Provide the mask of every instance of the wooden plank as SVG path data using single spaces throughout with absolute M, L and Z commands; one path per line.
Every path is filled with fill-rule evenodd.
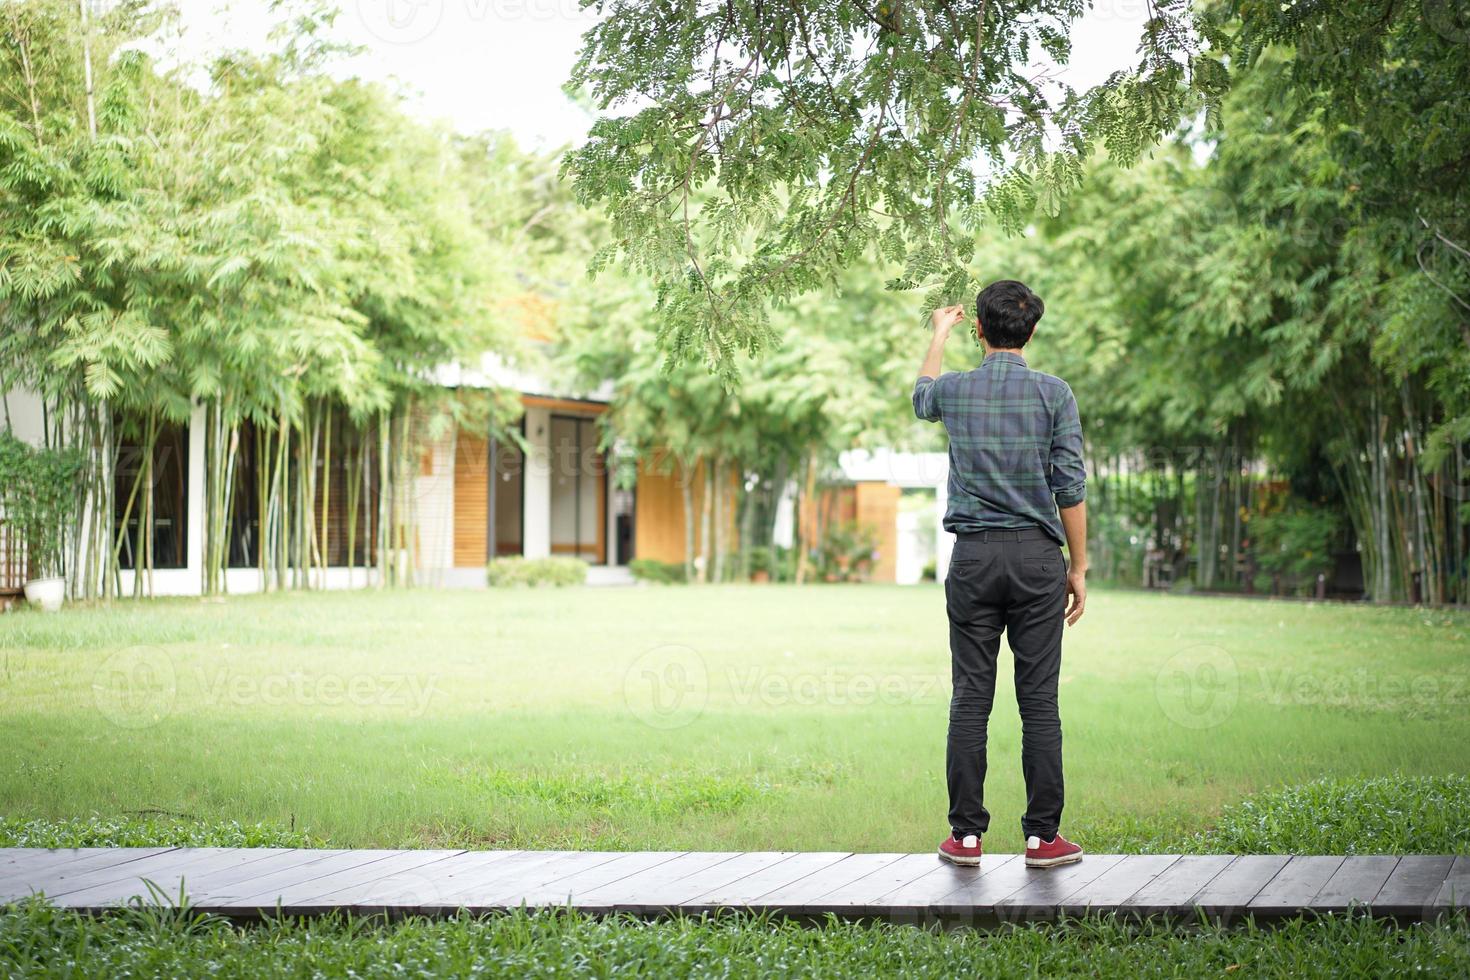
M 452 559 L 455 567 L 484 567 L 489 549 L 489 492 L 490 483 L 489 444 L 485 436 L 461 428 L 455 436 L 455 455 L 452 488 L 453 522 Z
M 615 883 L 669 863 L 687 853 L 678 851 L 652 851 L 616 854 L 613 860 L 559 874 L 528 886 L 518 884 L 486 897 L 486 905 L 516 907 L 523 904 L 529 907 L 561 906 L 581 903 L 574 901 L 584 891 L 604 885 Z
M 275 909 L 277 896 L 293 886 L 313 881 L 337 872 L 382 860 L 396 852 L 389 850 L 359 850 L 302 851 L 302 860 L 288 867 L 244 878 L 227 885 L 201 882 L 197 890 L 191 888 L 191 901 L 199 910 L 228 914 L 255 914 Z
M 1214 878 L 1194 897 L 1193 902 L 1207 917 L 1219 922 L 1228 922 L 1243 914 L 1251 901 L 1286 864 L 1289 858 L 1283 855 L 1246 855 L 1237 858 Z
M 486 895 L 553 882 L 558 878 L 614 860 L 622 855 L 618 852 L 553 851 L 523 851 L 511 858 L 491 865 L 480 876 L 466 876 L 458 886 L 446 888 L 442 897 L 433 907 L 488 911 L 503 908 L 485 900 Z
M 1018 855 L 987 855 L 979 869 L 954 866 L 932 854 L 879 854 L 764 852 L 630 852 L 160 848 L 37 849 L 0 849 L 0 899 L 21 897 L 43 889 L 60 906 L 100 911 L 135 897 L 171 904 L 185 888 L 195 909 L 234 915 L 269 914 L 279 906 L 294 914 L 320 914 L 337 908 L 402 914 L 570 905 L 595 913 L 623 910 L 643 914 L 739 907 L 806 915 L 882 916 L 899 922 L 960 917 L 1018 922 L 1113 908 L 1125 913 L 1191 915 L 1197 908 L 1218 922 L 1246 915 L 1281 917 L 1308 911 L 1341 913 L 1356 907 L 1404 919 L 1430 918 L 1470 905 L 1470 856 L 1330 856 L 1090 855 L 1078 864 L 1029 870 Z
M 229 862 L 233 854 L 238 853 L 238 849 L 228 848 L 198 847 L 176 849 L 136 860 L 80 874 L 71 874 L 48 890 L 48 897 L 62 899 L 76 892 L 120 882 L 131 882 L 145 894 L 149 891 L 141 883 L 144 877 L 166 876 L 178 870 Z
M 683 907 L 687 910 L 711 910 L 719 908 L 748 906 L 757 898 L 776 889 L 789 886 L 852 855 L 848 852 L 806 852 L 744 877 L 732 883 L 716 886 L 698 895 Z
M 688 894 L 691 888 L 709 888 L 706 875 L 745 856 L 740 852 L 686 852 L 672 859 L 636 872 L 595 884 L 585 882 L 577 884 L 572 896 L 575 905 L 582 910 L 595 913 L 616 910 L 649 913 L 675 908 L 679 903 L 678 895 Z M 747 865 L 747 874 L 761 866 L 769 866 L 769 860 L 764 864 Z M 730 880 L 728 871 L 721 880 Z
M 17 871 L 0 883 L 0 901 L 10 901 L 43 892 L 49 897 L 58 889 L 73 880 L 94 872 L 122 867 L 131 863 L 171 852 L 177 848 L 108 848 L 86 849 L 84 854 L 58 852 L 55 863 L 46 863 L 29 869 Z
M 1062 900 L 1082 886 L 1091 882 L 1123 861 L 1124 855 L 1087 855 L 1082 861 L 1057 867 L 1029 869 L 1033 874 L 1022 889 L 995 903 L 994 912 L 997 918 L 1010 922 L 1048 921 L 1057 917 Z
M 1072 917 L 1084 916 L 1093 908 L 1113 909 L 1121 905 L 1179 861 L 1180 855 L 1129 855 L 1101 875 L 1065 896 L 1059 904 L 1060 913 Z
M 16 848 L 7 848 L 0 856 L 0 882 L 4 882 L 7 877 L 41 867 L 54 866 L 66 860 L 77 859 L 99 849 Z
M 432 899 L 438 888 L 431 874 L 443 862 L 465 852 L 451 849 L 412 849 L 398 851 L 381 860 L 331 873 L 300 884 L 281 889 L 274 899 L 294 913 L 311 914 L 330 911 L 348 904 L 339 895 L 344 892 L 354 896 L 370 896 L 376 906 L 386 906 L 394 896 L 401 905 L 414 898 Z
M 29 879 L 45 874 L 55 873 L 67 865 L 77 861 L 106 862 L 119 860 L 119 856 L 129 851 L 143 851 L 149 854 L 157 854 L 170 848 L 7 848 L 4 860 L 0 862 L 0 893 L 10 884 L 20 884 L 25 887 L 24 894 L 29 896 Z
M 994 917 L 994 905 L 1025 887 L 1039 870 L 1025 867 L 1024 860 L 1009 860 L 991 869 L 983 857 L 979 872 L 952 891 L 931 902 L 930 911 L 939 917 L 966 921 L 978 918 Z
M 972 883 L 980 876 L 992 874 L 1005 865 L 1021 860 L 1021 855 L 987 854 L 982 857 L 980 867 L 961 867 L 933 855 L 937 867 L 905 885 L 879 897 L 876 904 L 883 907 L 888 918 L 898 921 L 917 921 L 926 919 L 939 900 Z
M 872 911 L 880 906 L 886 910 L 880 901 L 882 897 L 934 872 L 940 860 L 937 855 L 932 854 L 909 854 L 819 898 L 816 903 L 822 910 L 843 914 Z
M 755 898 L 750 905 L 754 908 L 775 909 L 794 914 L 821 914 L 828 907 L 819 900 L 849 886 L 854 882 L 902 859 L 906 855 L 895 853 L 861 854 L 849 854 L 844 859 L 788 884 L 777 887 Z
M 1470 909 L 1470 856 L 1460 855 L 1455 860 L 1432 904 L 1434 916 L 1450 911 Z
M 101 909 L 126 903 L 135 898 L 150 904 L 174 905 L 186 889 L 192 889 L 199 878 L 245 868 L 278 854 L 293 853 L 291 849 L 240 849 L 191 848 L 160 857 L 182 856 L 180 860 L 164 863 L 134 862 L 117 870 L 127 870 L 128 874 L 57 895 L 58 904 L 77 909 Z
M 85 862 L 89 867 L 100 868 L 158 854 L 177 849 L 169 847 L 139 848 L 106 848 L 41 849 L 12 849 L 20 852 L 0 866 L 0 882 L 6 883 L 20 876 L 36 876 L 60 871 L 64 869 L 76 870 L 77 863 Z
M 330 854 L 345 853 L 340 850 L 318 849 L 264 849 L 268 853 L 258 861 L 251 861 L 233 868 L 210 869 L 202 873 L 196 872 L 187 883 L 191 904 L 215 892 L 226 891 L 248 881 L 291 868 L 296 868 Z
M 1372 903 L 1372 910 L 1375 915 L 1415 918 L 1423 916 L 1431 909 L 1455 861 L 1453 856 L 1423 855 L 1407 855 L 1402 857 Z
M 1261 890 L 1249 903 L 1248 910 L 1252 915 L 1271 916 L 1293 916 L 1299 914 L 1315 897 L 1343 864 L 1342 856 L 1293 856 L 1287 863 Z
M 448 888 L 461 886 L 467 875 L 484 876 L 487 868 L 524 852 L 514 851 L 471 852 L 462 850 L 424 866 L 397 870 L 378 878 L 369 877 L 370 866 L 352 883 L 336 883 L 332 890 L 307 899 L 305 905 L 344 909 L 360 914 L 419 914 L 426 910 L 442 910 L 442 901 Z
M 1399 856 L 1352 855 L 1345 858 L 1340 866 L 1311 900 L 1313 910 L 1322 913 L 1344 914 L 1354 907 L 1367 909 L 1399 862 Z
M 1155 915 L 1180 916 L 1190 914 L 1195 907 L 1192 899 L 1210 882 L 1235 861 L 1233 855 L 1184 855 L 1156 878 L 1120 904 L 1120 909 L 1128 913 L 1143 916 Z
M 678 868 L 671 865 L 657 869 L 670 875 L 670 880 L 660 885 L 656 899 L 650 902 L 650 895 L 643 891 L 642 877 L 627 879 L 579 895 L 579 906 L 594 910 L 648 912 L 682 909 L 701 895 L 716 889 L 727 888 L 744 878 L 763 871 L 798 856 L 798 852 L 751 852 L 727 854 L 728 859 L 686 873 L 680 877 L 672 877 L 679 870 L 694 867 L 692 863 L 702 855 L 714 852 L 692 852 L 678 860 Z

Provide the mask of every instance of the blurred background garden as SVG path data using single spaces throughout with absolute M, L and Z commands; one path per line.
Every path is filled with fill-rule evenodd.
M 1069 828 L 1094 853 L 1470 853 L 1470 617 L 1470 20 L 1456 3 L 1033 2 L 393 3 L 2 0 L 0 31 L 0 845 L 929 850 L 944 821 L 941 770 L 949 678 L 942 589 L 952 538 L 941 526 L 949 473 L 943 432 L 915 420 L 909 398 L 935 310 L 998 278 L 1024 280 L 1047 304 L 1026 361 L 1072 385 L 1086 432 L 1091 603 L 1067 641 L 1061 699 L 1068 740 Z M 400 956 L 430 972 L 634 969 L 691 974 L 716 961 L 756 974 L 780 951 L 798 972 L 1040 972 L 1466 972 L 1470 954 L 1463 922 L 1392 933 L 1370 923 L 1298 922 L 1271 935 L 1096 929 L 956 938 L 837 924 L 807 933 L 762 921 L 643 924 L 524 918 L 488 923 L 286 926 L 273 939 L 213 923 L 72 919 L 34 903 L 0 910 L 0 958 L 19 972 L 61 971 L 51 950 L 82 942 L 87 973 L 253 971 L 261 943 L 279 942 L 283 975 L 318 960 L 369 974 Z M 994 764 L 998 851 L 1024 798 L 1016 766 Z M 1020 742 L 1002 689 L 990 744 L 1009 760 Z M 983 356 L 973 334 L 957 329 L 944 366 L 967 371 Z

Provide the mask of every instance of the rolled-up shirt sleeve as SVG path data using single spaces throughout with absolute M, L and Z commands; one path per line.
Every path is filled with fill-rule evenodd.
M 1048 482 L 1058 508 L 1072 507 L 1084 501 L 1086 495 L 1083 435 L 1076 401 L 1071 389 L 1067 388 L 1063 397 L 1057 402 L 1054 411 Z
M 912 397 L 915 414 L 919 419 L 932 422 L 940 421 L 941 416 L 939 403 L 940 385 L 945 375 L 937 379 L 920 375 L 915 384 Z

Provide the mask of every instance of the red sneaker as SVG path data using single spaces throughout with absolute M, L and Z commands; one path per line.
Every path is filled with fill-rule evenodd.
M 980 836 L 976 835 L 964 835 L 962 839 L 952 834 L 943 841 L 937 851 L 942 858 L 958 865 L 969 866 L 978 866 L 981 861 L 982 849 Z
M 1084 852 L 1080 846 L 1068 841 L 1058 833 L 1051 841 L 1043 841 L 1037 836 L 1029 836 L 1026 841 L 1025 864 L 1029 867 L 1052 867 L 1081 861 Z

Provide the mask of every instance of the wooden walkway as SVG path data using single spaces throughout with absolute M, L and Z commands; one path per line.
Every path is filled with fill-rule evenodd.
M 985 923 L 1046 920 L 1098 911 L 1232 921 L 1360 911 L 1411 921 L 1435 918 L 1470 905 L 1470 856 L 1322 856 L 1090 855 L 1080 863 L 1049 870 L 1027 869 L 1019 855 L 985 855 L 981 869 L 954 867 L 933 854 L 757 852 L 614 852 L 174 848 L 67 849 L 0 849 L 0 905 L 39 893 L 57 905 L 96 913 L 136 899 L 170 905 L 183 893 L 197 910 L 244 918 L 281 913 L 311 915 L 337 910 L 391 915 L 485 913 L 521 907 L 573 907 L 591 913 L 622 911 L 645 915 L 737 909 L 772 911 L 787 915 Z

